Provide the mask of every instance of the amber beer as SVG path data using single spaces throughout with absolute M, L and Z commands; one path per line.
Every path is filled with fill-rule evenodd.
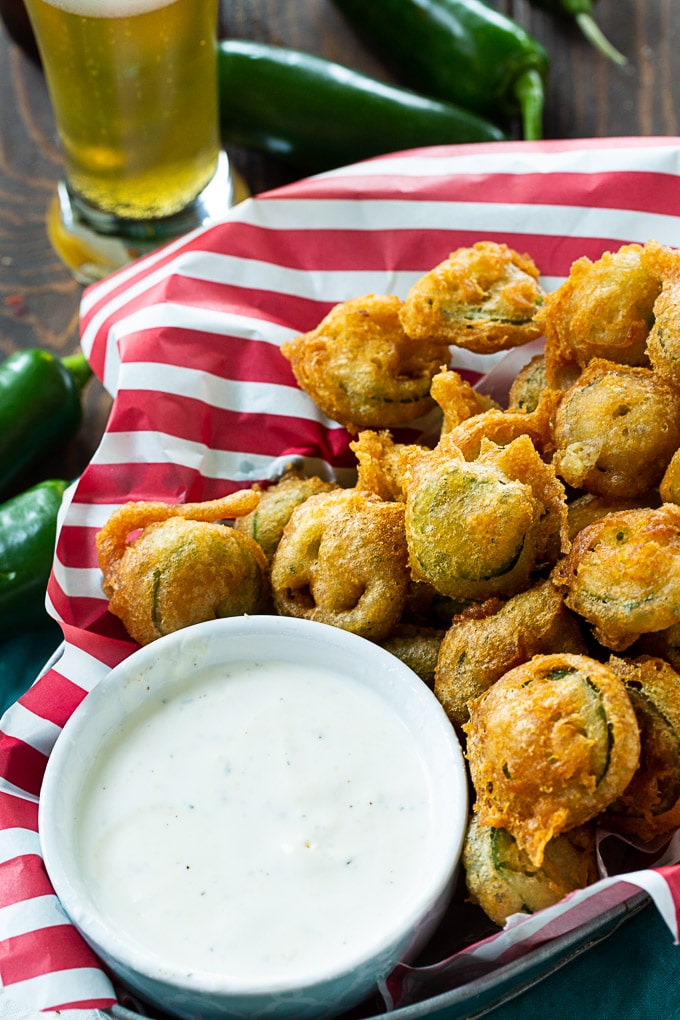
M 125 219 L 144 220 L 169 216 L 185 208 L 203 189 L 215 172 L 219 152 L 216 47 L 218 0 L 25 0 L 41 54 L 64 155 L 67 184 L 72 195 L 97 210 Z

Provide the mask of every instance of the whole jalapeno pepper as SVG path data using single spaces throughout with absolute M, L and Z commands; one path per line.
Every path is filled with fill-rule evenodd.
M 404 84 L 432 96 L 456 103 L 498 123 L 520 113 L 523 123 L 523 136 L 527 139 L 541 139 L 545 81 L 549 67 L 548 57 L 542 45 L 514 21 L 479 0 L 333 0 L 334 4 L 369 48 L 388 63 Z
M 47 619 L 44 602 L 45 591 L 53 560 L 58 514 L 68 482 L 51 478 L 36 485 L 0 504 L 0 634 L 14 633 Z
M 0 364 L 0 497 L 6 496 L 14 482 L 33 464 L 73 436 L 80 424 L 82 414 L 81 391 L 92 372 L 82 352 L 61 358 L 45 350 L 34 348 L 13 353 Z
M 321 57 L 286 48 L 251 41 L 227 39 L 218 43 L 218 68 L 221 134 L 224 144 L 237 144 L 274 156 L 314 173 L 391 151 L 431 145 L 498 140 L 505 138 L 503 131 L 480 116 L 446 102 L 429 98 L 388 84 Z
M 599 52 L 619 65 L 627 64 L 627 58 L 613 46 L 603 33 L 593 17 L 593 0 L 529 0 L 536 7 L 554 13 L 573 17 L 586 38 Z

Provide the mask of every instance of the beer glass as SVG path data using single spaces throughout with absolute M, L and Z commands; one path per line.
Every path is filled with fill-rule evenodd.
M 64 159 L 64 178 L 47 219 L 52 243 L 77 276 L 87 282 L 163 242 L 213 218 L 239 199 L 225 154 L 220 152 L 216 53 L 218 0 L 25 0 L 43 64 Z

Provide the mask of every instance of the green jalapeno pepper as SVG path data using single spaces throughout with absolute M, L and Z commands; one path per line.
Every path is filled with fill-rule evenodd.
M 222 40 L 218 49 L 221 133 L 223 142 L 257 150 L 303 168 L 309 172 L 319 172 L 387 152 L 431 145 L 498 140 L 506 137 L 501 129 L 474 113 L 382 82 L 321 57 L 276 46 L 241 40 Z
M 31 466 L 56 447 L 64 443 L 75 434 L 82 418 L 81 389 L 93 373 L 81 352 L 61 359 L 50 352 L 37 348 L 12 353 L 0 366 L 0 496 L 7 496 L 12 484 Z
M 40 483 L 0 504 L 0 634 L 10 634 L 47 619 L 44 603 L 45 591 L 53 559 L 58 513 L 68 482 L 51 479 Z
M 366 45 L 390 65 L 405 85 L 441 99 L 458 104 L 494 121 L 504 120 L 521 113 L 525 139 L 541 139 L 545 79 L 548 73 L 548 57 L 542 45 L 514 21 L 478 0 L 332 0 Z
M 599 52 L 619 65 L 627 64 L 627 58 L 615 48 L 602 32 L 592 14 L 593 8 L 593 0 L 529 0 L 535 7 L 543 9 L 552 13 L 561 14 L 573 17 L 586 38 Z

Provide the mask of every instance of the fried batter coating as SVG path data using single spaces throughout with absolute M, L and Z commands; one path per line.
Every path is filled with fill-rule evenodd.
M 648 271 L 660 281 L 661 289 L 653 307 L 654 317 L 653 324 L 647 339 L 647 352 L 652 366 L 658 374 L 680 388 L 680 251 L 651 241 L 644 246 L 643 263 Z
M 590 493 L 583 493 L 568 501 L 567 516 L 568 537 L 572 541 L 579 531 L 610 513 L 623 510 L 647 508 L 659 505 L 659 501 L 653 493 L 644 493 L 637 497 L 628 499 L 616 499 L 600 496 Z
M 368 295 L 336 304 L 315 329 L 281 345 L 282 354 L 290 361 L 297 383 L 327 416 L 343 425 L 352 433 L 365 429 L 390 429 L 413 421 L 435 407 L 429 392 L 432 378 L 449 355 L 447 342 L 428 336 L 416 339 L 408 337 L 400 323 L 399 314 L 402 303 L 396 295 Z
M 612 656 L 608 663 L 623 680 L 635 712 L 641 739 L 640 766 L 619 799 L 606 809 L 607 823 L 612 828 L 647 841 L 675 830 L 680 824 L 680 675 L 666 662 L 657 658 L 643 656 L 629 661 Z
M 494 923 L 502 927 L 511 915 L 519 913 L 531 914 L 557 903 L 574 890 L 584 888 L 598 879 L 593 835 L 586 826 L 573 829 L 550 840 L 545 847 L 542 866 L 535 866 L 506 829 L 481 825 L 477 814 L 472 814 L 465 839 L 462 858 L 468 893 Z
M 619 364 L 643 366 L 648 364 L 646 350 L 647 338 L 654 320 L 653 307 L 660 290 L 660 283 L 656 273 L 650 272 L 643 261 L 643 247 L 637 244 L 628 244 L 613 252 L 606 252 L 595 262 L 584 256 L 573 263 L 567 278 L 556 290 L 547 295 L 535 321 L 542 328 L 545 338 L 546 374 L 549 384 L 560 387 L 565 368 L 574 364 L 584 368 L 593 357 L 604 358 Z
M 410 668 L 432 689 L 434 685 L 435 668 L 440 647 L 445 631 L 434 627 L 424 627 L 402 623 L 397 625 L 389 637 L 381 642 L 382 647 L 397 657 Z
M 680 392 L 649 369 L 616 364 L 607 360 L 595 358 L 591 360 L 574 385 L 564 395 L 555 414 L 554 437 L 556 448 L 553 461 L 558 473 L 570 486 L 609 498 L 633 498 L 658 485 L 674 453 L 680 445 Z
M 541 332 L 534 322 L 534 316 L 543 299 L 543 291 L 539 283 L 539 271 L 529 255 L 516 252 L 504 244 L 482 241 L 468 248 L 460 248 L 417 281 L 410 290 L 404 302 L 401 318 L 405 331 L 415 338 L 436 337 L 456 346 L 478 353 L 491 353 L 519 346 L 539 337 Z
M 508 409 L 529 412 L 534 411 L 537 407 L 542 394 L 547 387 L 545 358 L 545 354 L 537 354 L 517 373 L 510 387 L 508 399 Z
M 97 535 L 98 558 L 103 575 L 102 587 L 112 613 L 120 618 L 132 638 L 144 645 L 163 635 L 208 619 L 263 611 L 269 603 L 266 556 L 253 540 L 218 522 L 251 511 L 259 499 L 259 493 L 243 490 L 223 499 L 201 503 L 172 505 L 152 502 L 130 502 L 115 512 Z M 129 542 L 129 536 L 141 528 L 140 534 Z
M 671 503 L 680 504 L 680 449 L 676 450 L 667 466 L 665 471 L 659 484 L 659 493 L 662 501 Z
M 529 413 L 515 409 L 489 409 L 461 422 L 446 433 L 446 441 L 456 445 L 468 460 L 474 460 L 479 454 L 482 439 L 486 438 L 500 446 L 506 446 L 513 440 L 521 435 L 529 436 L 535 448 L 544 457 L 551 456 L 553 449 L 553 423 L 561 397 L 560 390 L 546 389 L 542 393 L 535 409 Z
M 499 405 L 491 398 L 475 391 L 471 384 L 457 372 L 444 366 L 433 378 L 431 386 L 431 395 L 442 410 L 444 419 L 441 431 L 445 433 L 468 418 L 495 407 L 499 409 Z
M 669 628 L 680 621 L 680 506 L 664 503 L 661 507 L 626 510 L 610 513 L 582 529 L 575 537 L 570 551 L 551 572 L 554 583 L 565 592 L 566 605 L 592 625 L 596 639 L 609 650 L 622 651 L 630 647 L 640 635 Z
M 373 493 L 386 501 L 404 501 L 403 478 L 406 461 L 410 453 L 422 448 L 415 445 L 396 443 L 388 430 L 377 432 L 370 430 L 362 430 L 356 439 L 349 444 L 358 461 L 357 483 L 356 488 Z
M 376 641 L 385 639 L 402 616 L 409 586 L 403 503 L 385 502 L 372 494 L 353 489 L 340 490 L 311 497 L 295 509 L 286 527 L 272 562 L 271 579 L 275 609 L 279 614 L 307 618 L 336 626 Z
M 332 491 L 339 487 L 336 483 L 325 481 L 315 476 L 307 477 L 297 469 L 289 467 L 277 482 L 264 489 L 255 486 L 255 490 L 261 493 L 259 505 L 250 513 L 236 520 L 234 526 L 237 530 L 249 535 L 261 546 L 270 563 L 284 528 L 294 508 L 312 495 L 321 492 Z
M 566 502 L 564 489 L 551 466 L 543 462 L 528 436 L 521 435 L 504 448 L 484 439 L 478 459 L 467 462 L 458 447 L 448 442 L 450 434 L 446 435 L 434 451 L 425 451 L 410 458 L 405 474 L 406 500 L 406 529 L 412 578 L 431 584 L 441 595 L 479 600 L 500 594 L 512 595 L 526 587 L 533 572 L 551 560 L 566 536 Z
M 576 619 L 565 606 L 562 595 L 549 580 L 544 580 L 506 601 L 492 599 L 455 617 L 442 640 L 436 665 L 434 692 L 454 725 L 460 729 L 469 719 L 468 702 L 478 697 L 504 674 L 539 653 L 566 652 L 585 654 L 586 644 Z
M 555 837 L 594 818 L 623 793 L 637 769 L 640 755 L 640 739 L 635 715 L 624 683 L 612 668 L 587 656 L 566 654 L 538 655 L 507 673 L 479 698 L 470 703 L 470 720 L 465 726 L 470 771 L 477 798 L 475 806 L 481 824 L 507 829 L 535 867 L 543 865 L 546 845 Z

